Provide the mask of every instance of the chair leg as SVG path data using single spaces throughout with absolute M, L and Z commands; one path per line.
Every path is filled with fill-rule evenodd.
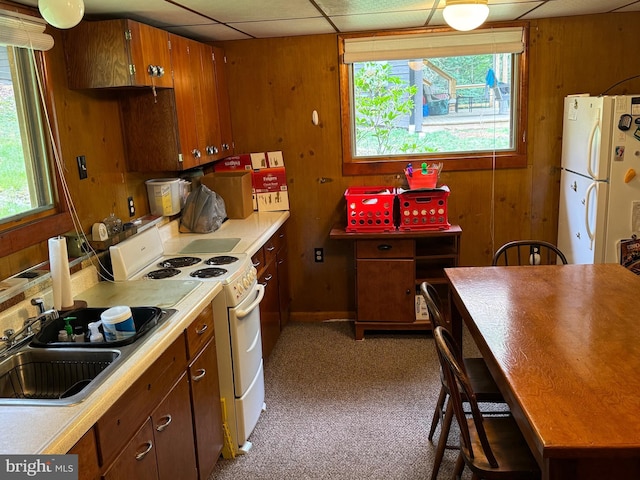
M 428 437 L 428 439 L 432 442 L 435 431 L 440 419 L 442 418 L 442 413 L 444 409 L 444 404 L 446 399 L 447 393 L 442 385 L 434 412 Z
M 456 463 L 454 469 L 454 473 L 453 478 L 457 480 L 461 480 L 462 475 L 464 468 L 464 460 L 461 453 L 460 453 L 457 458 Z
M 444 417 L 442 422 L 442 426 L 434 459 L 434 463 L 431 476 L 431 480 L 436 480 L 443 457 L 445 449 L 447 445 L 448 437 L 452 421 L 453 413 L 452 401 L 448 401 Z

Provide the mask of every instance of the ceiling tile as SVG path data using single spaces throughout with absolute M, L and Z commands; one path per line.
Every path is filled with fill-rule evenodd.
M 261 38 L 320 34 L 335 33 L 334 28 L 322 17 L 320 18 L 301 19 L 289 20 L 276 20 L 260 22 L 230 23 L 229 25 L 238 29 L 257 38 Z
M 176 34 L 192 38 L 196 38 L 202 41 L 216 41 L 239 40 L 248 39 L 253 37 L 233 29 L 222 24 L 214 24 L 210 23 L 205 25 L 194 25 L 174 27 L 167 28 L 167 30 Z
M 331 20 L 341 32 L 347 32 L 371 30 L 382 30 L 402 28 L 406 28 L 423 27 L 428 18 L 430 10 L 421 10 L 419 11 L 401 12 L 377 14 L 349 15 L 331 17 Z
M 218 21 L 226 23 L 248 22 L 257 21 L 322 17 L 322 15 L 309 0 L 250 0 L 246 1 L 212 0 L 177 0 L 182 4 L 193 10 L 200 12 Z
M 548 1 L 538 8 L 530 13 L 524 16 L 523 19 L 545 18 L 566 16 L 581 15 L 609 12 L 629 4 L 630 0 L 555 0 Z
M 385 0 L 316 0 L 317 4 L 327 16 L 350 15 L 406 11 L 431 10 L 437 0 L 397 0 L 393 1 Z

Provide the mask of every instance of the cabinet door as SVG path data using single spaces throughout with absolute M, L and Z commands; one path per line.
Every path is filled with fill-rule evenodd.
M 197 460 L 199 476 L 199 480 L 206 480 L 215 466 L 223 447 L 223 434 L 217 359 L 215 341 L 211 340 L 189 367 L 189 374 L 191 390 L 193 417 L 193 422 L 195 429 Z
M 136 85 L 149 85 L 169 88 L 173 87 L 173 81 L 171 73 L 171 60 L 169 46 L 168 32 L 145 24 L 128 20 L 129 28 L 131 32 L 131 40 L 132 64 L 134 65 L 135 79 Z M 159 74 L 161 68 L 162 75 Z
M 205 44 L 199 44 L 200 62 L 200 102 L 195 109 L 200 110 L 199 114 L 201 121 L 197 123 L 201 127 L 199 131 L 200 144 L 203 148 L 203 162 L 212 162 L 218 160 L 223 157 L 221 143 L 217 86 L 215 71 L 214 56 L 212 47 Z
M 356 264 L 356 278 L 357 320 L 361 322 L 379 321 L 384 322 L 400 322 L 409 323 L 415 321 L 415 286 L 414 273 L 415 269 L 413 259 L 386 259 L 382 260 L 370 259 L 357 259 Z
M 224 51 L 221 47 L 213 47 L 215 71 L 217 90 L 220 131 L 221 151 L 222 157 L 233 155 L 234 151 L 233 134 L 231 120 L 230 105 L 226 72 L 226 58 Z
M 156 480 L 159 478 L 156 460 L 156 453 L 154 445 L 153 430 L 150 417 L 135 435 L 122 452 L 103 477 L 106 480 Z
M 193 83 L 200 69 L 200 60 L 197 42 L 177 35 L 170 34 L 171 50 L 171 59 L 173 71 L 174 87 L 176 110 L 180 143 L 180 153 L 182 157 L 182 168 L 187 169 L 200 165 L 202 154 L 198 141 L 196 122 L 196 103 L 199 99 L 199 87 Z
M 268 358 L 276 343 L 279 337 L 281 328 L 280 323 L 279 293 L 278 290 L 278 273 L 276 262 L 272 260 L 266 267 L 258 280 L 265 288 L 264 298 L 260 304 L 260 316 L 263 358 Z
M 72 448 L 68 453 L 78 455 L 78 480 L 96 480 L 100 479 L 100 471 L 98 463 L 97 445 L 96 444 L 95 432 L 92 427 Z
M 163 480 L 188 479 L 194 480 L 197 478 L 194 438 L 190 405 L 189 385 L 187 375 L 183 375 L 165 398 L 154 411 L 151 416 L 155 440 L 159 479 Z

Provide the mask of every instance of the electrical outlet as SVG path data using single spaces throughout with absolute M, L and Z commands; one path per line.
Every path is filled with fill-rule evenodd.
M 132 217 L 135 215 L 135 207 L 133 197 L 128 197 L 128 206 L 129 216 Z
M 323 248 L 314 248 L 314 258 L 316 263 L 320 263 L 324 262 L 324 255 Z
M 84 155 L 81 155 L 76 157 L 78 168 L 79 178 L 80 180 L 85 179 L 87 178 L 88 174 L 87 175 L 86 159 Z

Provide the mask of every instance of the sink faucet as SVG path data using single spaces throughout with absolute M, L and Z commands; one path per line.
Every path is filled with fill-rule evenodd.
M 42 328 L 43 323 L 51 319 L 56 319 L 60 317 L 56 309 L 45 310 L 43 300 L 39 298 L 35 298 L 31 300 L 31 304 L 38 307 L 38 313 L 35 317 L 31 317 L 25 320 L 22 327 L 17 331 L 10 329 L 4 330 L 4 335 L 0 337 L 0 341 L 4 342 L 7 348 L 16 344 L 21 338 L 25 339 L 29 337 L 34 333 L 33 328 L 39 323 L 39 329 Z

